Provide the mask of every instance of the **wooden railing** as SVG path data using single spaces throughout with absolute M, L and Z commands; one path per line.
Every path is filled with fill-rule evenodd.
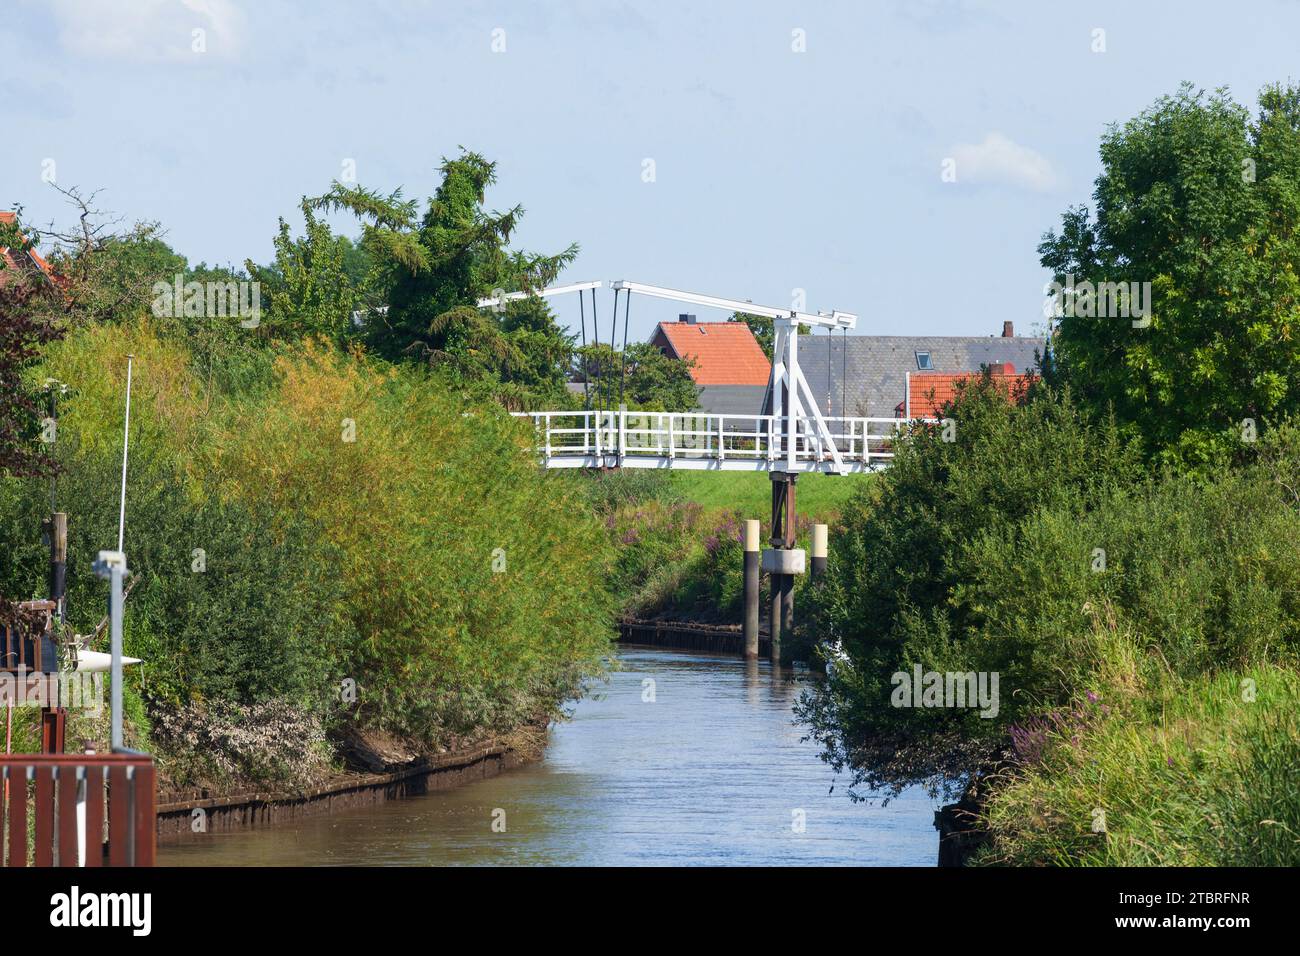
M 24 601 L 17 605 L 18 609 L 44 622 L 39 628 L 20 628 L 10 623 L 0 625 L 0 670 L 22 673 L 54 672 L 58 670 L 54 652 L 52 614 L 56 607 L 55 601 Z
M 0 864 L 10 867 L 142 866 L 153 866 L 156 852 L 156 776 L 152 757 L 145 754 L 118 754 L 58 755 L 17 754 L 0 757 Z

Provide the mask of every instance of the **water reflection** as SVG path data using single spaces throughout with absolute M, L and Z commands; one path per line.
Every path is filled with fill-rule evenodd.
M 908 791 L 888 806 L 853 804 L 840 788 L 828 793 L 834 777 L 792 720 L 791 709 L 808 676 L 773 673 L 767 662 L 623 646 L 619 654 L 625 668 L 575 706 L 573 719 L 554 728 L 544 761 L 452 791 L 250 831 L 197 835 L 159 848 L 160 863 L 176 865 L 357 865 L 541 864 L 564 865 L 805 864 L 934 865 L 938 837 L 932 826 L 934 804 L 920 791 Z M 505 833 L 492 831 L 492 820 L 504 810 Z

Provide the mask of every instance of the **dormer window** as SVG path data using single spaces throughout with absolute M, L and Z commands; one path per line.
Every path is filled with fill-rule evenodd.
M 917 351 L 915 355 L 918 370 L 924 371 L 933 370 L 931 355 L 929 351 Z

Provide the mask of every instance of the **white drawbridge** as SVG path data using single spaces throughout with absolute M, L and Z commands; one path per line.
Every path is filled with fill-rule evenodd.
M 892 443 L 909 423 L 907 419 L 823 416 L 797 360 L 801 326 L 848 330 L 856 327 L 857 315 L 840 311 L 809 313 L 622 280 L 609 283 L 615 294 L 614 317 L 609 342 L 614 343 L 619 293 L 636 294 L 771 318 L 775 330 L 772 369 L 763 413 L 750 415 L 615 410 L 551 411 L 514 413 L 532 419 L 536 427 L 538 451 L 547 468 L 600 468 L 613 467 L 849 474 L 877 470 L 892 458 Z M 544 296 L 591 290 L 594 321 L 596 291 L 603 283 L 594 281 L 550 287 L 533 294 Z M 504 300 L 528 297 L 529 293 L 514 293 L 478 301 L 479 307 L 499 307 Z

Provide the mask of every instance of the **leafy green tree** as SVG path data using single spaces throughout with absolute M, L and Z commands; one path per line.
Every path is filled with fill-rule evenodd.
M 500 329 L 514 349 L 513 363 L 499 373 L 499 377 L 514 383 L 537 400 L 557 405 L 565 400 L 567 381 L 575 345 L 574 338 L 560 327 L 545 300 L 537 296 L 524 299 L 510 301 L 499 315 Z
M 153 302 L 155 283 L 172 283 L 176 275 L 184 273 L 187 261 L 163 240 L 164 233 L 157 222 L 138 222 L 126 229 L 117 228 L 121 220 L 95 205 L 96 193 L 54 185 L 75 213 L 75 224 L 60 227 L 53 224 L 43 230 L 39 239 L 50 246 L 48 257 L 60 294 L 43 299 L 47 315 L 70 327 L 93 322 L 118 322 L 133 319 L 145 313 Z
M 39 429 L 37 398 L 26 375 L 45 344 L 61 336 L 61 328 L 42 315 L 38 304 L 51 298 L 53 293 L 45 277 L 9 267 L 0 258 L 0 474 L 41 475 L 51 473 L 55 463 L 36 440 Z M 0 248 L 26 252 L 32 248 L 32 241 L 17 223 L 0 223 Z
M 630 408 L 663 411 L 690 411 L 698 406 L 700 390 L 691 376 L 693 361 L 670 358 L 650 343 L 632 343 L 623 353 L 603 343 L 590 345 L 579 350 L 575 363 L 575 377 L 581 379 L 585 373 L 591 384 L 592 404 L 602 403 L 607 407 L 614 407 L 621 401 Z
M 773 353 L 775 336 L 773 320 L 767 317 L 747 313 L 735 312 L 729 317 L 728 321 L 745 323 L 750 329 L 755 338 L 769 360 L 773 360 Z M 805 335 L 813 334 L 810 327 L 800 325 L 798 334 Z
M 466 341 L 483 341 L 484 325 L 474 317 L 477 300 L 500 292 L 528 291 L 548 285 L 577 255 L 576 244 L 553 256 L 508 249 L 508 245 L 524 209 L 517 205 L 503 213 L 488 213 L 484 207 L 486 188 L 496 181 L 496 166 L 477 153 L 464 150 L 457 159 L 444 159 L 440 169 L 444 180 L 418 221 L 415 201 L 403 200 L 400 189 L 386 196 L 362 187 L 334 183 L 330 191 L 312 202 L 314 208 L 351 211 L 363 222 L 362 246 L 372 261 L 387 308 L 383 313 L 371 312 L 364 336 L 373 350 L 390 359 L 411 356 L 444 360 Z
M 352 314 L 361 304 L 366 272 L 365 258 L 347 238 L 335 236 L 327 223 L 318 219 L 310 201 L 304 198 L 300 207 L 305 221 L 305 234 L 295 239 L 284 219 L 279 219 L 279 230 L 274 242 L 275 262 L 273 267 L 260 267 L 248 260 L 246 268 L 265 290 L 269 299 L 267 313 L 262 323 L 263 334 L 282 339 L 294 339 L 316 335 L 341 343 L 353 330 Z
M 1042 262 L 1063 286 L 1070 277 L 1084 295 L 1066 293 L 1053 341 L 1052 376 L 1069 382 L 1078 397 L 1098 408 L 1112 405 L 1119 419 L 1142 435 L 1149 450 L 1167 459 L 1202 465 L 1242 451 L 1247 418 L 1258 428 L 1300 408 L 1300 114 L 1300 90 L 1275 86 L 1262 91 L 1255 119 L 1222 90 L 1209 95 L 1185 85 L 1122 126 L 1110 128 L 1101 141 L 1102 173 L 1095 182 L 1095 216 L 1084 206 L 1066 211 L 1060 232 L 1048 232 L 1039 248 Z M 1150 282 L 1149 315 L 1124 317 L 1121 308 L 1101 309 L 1100 296 L 1089 297 L 1083 283 L 1127 283 L 1131 294 Z M 1130 314 L 1142 302 L 1130 295 Z

